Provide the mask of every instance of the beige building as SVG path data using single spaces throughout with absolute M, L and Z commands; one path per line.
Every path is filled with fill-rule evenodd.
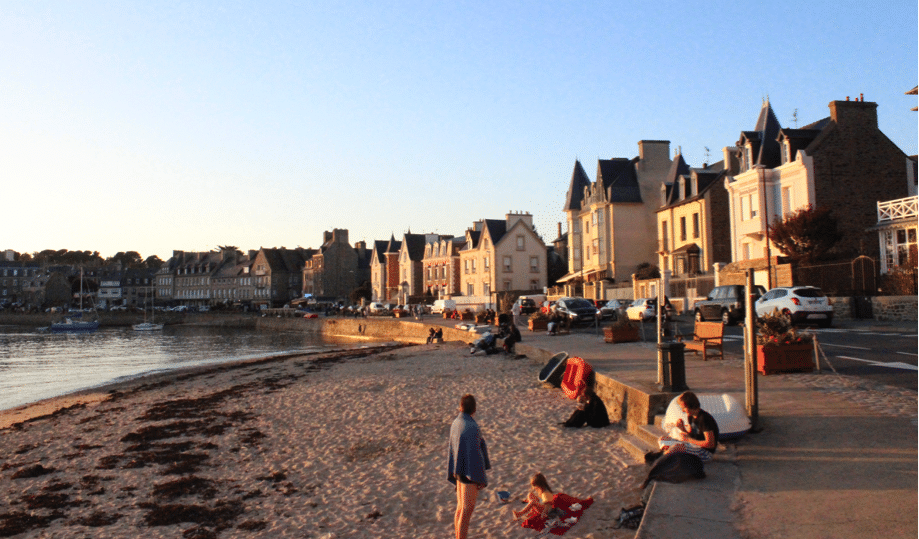
M 419 234 L 405 233 L 398 252 L 399 289 L 400 303 L 415 303 L 424 293 L 424 270 L 423 261 L 427 244 L 442 239 L 439 234 Z
M 619 158 L 598 161 L 596 182 L 590 181 L 579 161 L 576 161 L 564 207 L 568 226 L 568 273 L 557 282 L 565 285 L 567 295 L 585 295 L 601 299 L 606 297 L 603 282 L 628 282 L 639 264 L 646 262 L 654 263 L 658 261 L 657 220 L 656 212 L 660 205 L 660 188 L 665 182 L 672 163 L 669 154 L 669 141 L 654 141 L 644 140 L 639 142 L 639 156 L 633 159 Z M 584 289 L 576 285 L 579 281 L 592 284 Z
M 507 291 L 520 291 L 541 292 L 546 287 L 547 271 L 547 248 L 534 229 L 532 215 L 528 213 L 509 213 L 504 220 L 485 219 L 477 222 L 467 231 L 465 246 L 459 253 L 461 273 L 460 280 L 464 304 L 497 307 L 496 293 Z

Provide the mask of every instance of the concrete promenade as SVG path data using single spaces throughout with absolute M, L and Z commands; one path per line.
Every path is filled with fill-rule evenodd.
M 655 483 L 637 538 L 858 538 L 878 536 L 886 538 L 917 538 L 917 392 L 873 384 L 860 378 L 836 375 L 825 367 L 822 373 L 779 374 L 759 377 L 760 432 L 748 434 L 733 443 L 721 445 L 714 461 L 706 466 L 707 479 L 679 484 Z M 652 342 L 608 344 L 592 330 L 578 330 L 569 335 L 551 336 L 522 330 L 521 352 L 532 346 L 551 354 L 562 350 L 585 359 L 599 373 L 614 379 L 643 380 L 646 387 L 656 384 L 657 346 Z M 727 353 L 725 358 L 705 361 L 690 352 L 686 354 L 687 387 L 698 393 L 728 393 L 745 403 L 743 358 Z M 835 327 L 916 333 L 915 322 L 838 321 Z M 427 316 L 423 324 L 453 326 L 454 322 Z M 534 364 L 534 377 L 540 367 Z

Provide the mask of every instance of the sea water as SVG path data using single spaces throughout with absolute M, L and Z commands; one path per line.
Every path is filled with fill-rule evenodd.
M 324 341 L 319 336 L 293 332 L 260 332 L 250 329 L 185 326 L 166 326 L 162 331 L 136 332 L 129 328 L 104 328 L 89 334 L 56 334 L 39 332 L 30 327 L 0 326 L 0 411 L 48 398 L 144 375 L 187 367 L 250 359 L 285 353 L 311 352 L 357 346 Z

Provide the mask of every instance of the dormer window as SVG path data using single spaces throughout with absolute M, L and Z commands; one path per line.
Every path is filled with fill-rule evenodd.
M 698 177 L 694 175 L 691 178 L 691 195 L 689 196 L 697 196 L 698 194 Z
M 679 182 L 679 200 L 681 200 L 685 199 L 685 181 L 684 177 L 680 177 Z
M 662 184 L 660 190 L 660 204 L 662 207 L 666 205 L 667 200 L 666 199 L 666 185 Z
M 753 164 L 752 145 L 747 144 L 744 148 L 744 170 L 752 170 Z

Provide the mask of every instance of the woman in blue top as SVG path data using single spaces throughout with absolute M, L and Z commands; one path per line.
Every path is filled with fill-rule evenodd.
M 454 421 L 451 428 L 448 450 L 448 466 L 447 479 L 456 486 L 457 496 L 457 508 L 454 521 L 456 539 L 466 539 L 471 518 L 479 490 L 487 485 L 486 472 L 490 467 L 486 444 L 473 417 L 476 410 L 476 402 L 473 395 L 467 394 L 460 399 L 460 413 Z

